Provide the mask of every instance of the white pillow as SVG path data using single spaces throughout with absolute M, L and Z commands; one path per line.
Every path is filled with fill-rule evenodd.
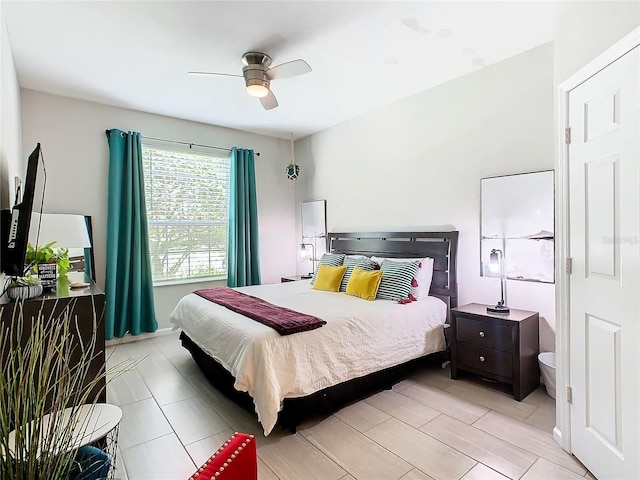
M 434 262 L 433 258 L 428 257 L 422 258 L 393 258 L 372 256 L 371 259 L 381 265 L 382 261 L 386 259 L 397 262 L 412 262 L 419 261 L 420 263 L 415 279 L 418 285 L 417 287 L 412 287 L 411 293 L 418 299 L 423 298 L 428 296 L 432 280 Z

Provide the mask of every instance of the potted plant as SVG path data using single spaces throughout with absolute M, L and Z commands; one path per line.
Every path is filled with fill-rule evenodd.
M 294 163 L 290 163 L 286 168 L 285 173 L 286 171 L 287 178 L 292 181 L 296 181 L 298 177 L 300 172 L 300 166 Z
M 30 299 L 39 296 L 43 293 L 43 286 L 39 278 L 30 274 L 21 277 L 17 277 L 12 280 L 7 289 L 7 296 L 12 300 L 19 300 Z
M 41 280 L 44 288 L 55 288 L 58 276 L 64 277 L 71 267 L 67 248 L 53 248 L 55 241 L 36 248 L 30 243 L 28 244 L 25 259 L 27 263 L 35 273 L 37 273 Z
M 63 276 L 69 271 L 71 267 L 67 248 L 53 248 L 53 245 L 57 242 L 53 241 L 43 246 L 36 248 L 30 243 L 28 243 L 26 257 L 25 257 L 27 264 L 32 265 L 33 273 L 38 273 L 38 265 L 48 263 L 57 263 L 58 275 Z
M 73 340 L 77 328 L 72 320 L 74 303 L 66 307 L 62 313 L 46 315 L 42 309 L 36 317 L 23 318 L 23 305 L 18 301 L 13 306 L 12 321 L 0 323 L 0 357 L 4 370 L 0 378 L 0 478 L 4 480 L 75 479 L 81 460 L 76 445 L 77 431 L 88 432 L 96 426 L 83 423 L 82 410 L 98 401 L 96 390 L 106 375 L 112 380 L 134 366 L 134 362 L 127 361 L 93 375 L 89 369 L 92 361 L 98 353 L 95 334 L 81 347 Z M 95 311 L 93 312 L 94 333 L 100 324 Z M 2 308 L 12 308 L 7 304 Z

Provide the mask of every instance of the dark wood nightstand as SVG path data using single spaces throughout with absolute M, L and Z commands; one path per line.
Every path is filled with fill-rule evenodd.
M 487 305 L 479 304 L 470 304 L 451 309 L 451 378 L 456 379 L 460 369 L 494 380 L 513 385 L 513 397 L 519 402 L 539 386 L 540 376 L 537 357 L 539 352 L 539 316 L 538 312 L 511 309 L 509 314 L 487 313 Z
M 304 276 L 299 275 L 295 276 L 291 276 L 281 277 L 281 283 L 305 280 L 311 279 L 311 276 Z

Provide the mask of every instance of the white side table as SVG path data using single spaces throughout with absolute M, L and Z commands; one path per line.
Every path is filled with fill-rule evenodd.
M 41 418 L 41 434 L 36 455 L 38 458 L 44 450 L 54 454 L 60 450 L 60 443 L 66 444 L 66 450 L 75 450 L 87 445 L 96 445 L 109 456 L 111 464 L 109 478 L 113 477 L 115 469 L 119 423 L 122 417 L 122 411 L 119 407 L 109 404 L 95 404 L 76 407 L 69 407 L 56 415 L 48 414 Z M 9 433 L 9 444 L 10 452 L 15 452 L 15 430 Z M 49 432 L 53 432 L 63 439 L 61 443 L 55 437 L 45 436 Z M 32 426 L 33 422 L 22 428 L 28 431 Z M 74 424 L 70 425 L 73 420 Z

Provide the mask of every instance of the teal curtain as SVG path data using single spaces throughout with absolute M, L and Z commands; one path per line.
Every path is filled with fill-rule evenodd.
M 257 205 L 255 178 L 254 151 L 234 147 L 231 154 L 229 226 L 227 264 L 228 270 L 228 287 L 236 287 L 260 284 Z
M 126 133 L 116 129 L 106 130 L 110 154 L 109 159 L 106 280 L 105 285 L 106 302 L 105 315 L 106 339 L 123 336 L 127 333 L 134 335 L 157 330 L 157 323 L 154 310 L 153 287 L 149 253 L 141 143 L 140 134 L 136 132 Z

